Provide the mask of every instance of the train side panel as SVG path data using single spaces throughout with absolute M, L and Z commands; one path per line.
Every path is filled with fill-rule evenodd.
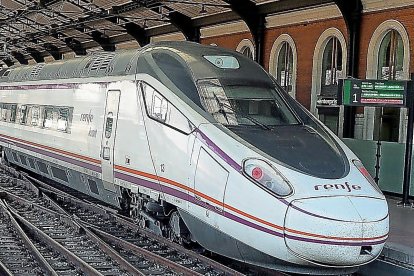
M 3 130 L 0 137 L 0 143 L 4 148 L 9 161 L 15 164 L 38 174 L 112 204 L 118 206 L 119 189 L 108 191 L 103 187 L 101 178 L 102 172 L 100 157 L 104 107 L 107 86 L 108 82 L 97 83 L 92 80 L 82 80 L 82 83 L 54 83 L 47 81 L 40 84 L 36 82 L 15 85 L 11 84 L 2 88 L 0 102 L 17 104 L 17 108 L 23 105 L 39 106 L 41 112 L 43 107 L 67 107 L 71 109 L 69 128 L 67 132 L 45 127 L 43 121 L 43 114 L 39 114 L 37 125 L 31 124 L 21 124 L 20 118 L 21 114 L 17 111 L 15 123 L 0 121 L 0 125 Z

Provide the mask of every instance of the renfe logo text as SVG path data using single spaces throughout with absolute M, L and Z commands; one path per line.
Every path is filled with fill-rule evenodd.
M 349 185 L 348 182 L 345 182 L 345 184 L 333 184 L 315 185 L 314 188 L 316 190 L 334 190 L 332 189 L 341 190 L 347 190 L 345 191 L 350 192 L 353 190 L 361 190 L 361 186 L 357 185 Z

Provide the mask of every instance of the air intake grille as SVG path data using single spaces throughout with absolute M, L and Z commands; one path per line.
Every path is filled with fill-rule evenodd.
M 33 78 L 38 76 L 41 70 L 44 66 L 46 64 L 39 64 L 35 66 L 34 66 L 30 74 L 30 77 L 34 77 Z
M 115 55 L 115 53 L 101 53 L 103 54 L 98 54 L 91 58 L 91 59 L 87 64 L 84 69 L 88 69 L 88 67 L 91 71 L 102 70 L 106 70 L 113 59 Z

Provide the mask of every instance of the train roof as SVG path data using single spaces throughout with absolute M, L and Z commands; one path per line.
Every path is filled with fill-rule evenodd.
M 235 55 L 234 51 L 216 47 L 181 41 L 182 42 L 160 42 L 146 46 L 140 49 L 123 50 L 112 52 L 97 52 L 89 55 L 67 60 L 61 60 L 49 63 L 43 63 L 7 68 L 0 71 L 0 82 L 17 82 L 60 79 L 112 76 L 117 76 L 134 74 L 142 70 L 137 70 L 138 60 L 142 53 L 152 50 L 167 50 L 172 51 L 182 56 L 202 57 L 203 53 L 224 54 L 228 54 Z

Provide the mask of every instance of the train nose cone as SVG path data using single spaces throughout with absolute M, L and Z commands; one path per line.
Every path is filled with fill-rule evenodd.
M 293 200 L 287 211 L 285 222 L 285 243 L 293 254 L 310 262 L 331 266 L 352 266 L 361 265 L 375 259 L 380 253 L 388 236 L 389 225 L 388 208 L 385 199 L 381 199 L 362 197 L 336 196 L 332 197 L 313 198 Z

